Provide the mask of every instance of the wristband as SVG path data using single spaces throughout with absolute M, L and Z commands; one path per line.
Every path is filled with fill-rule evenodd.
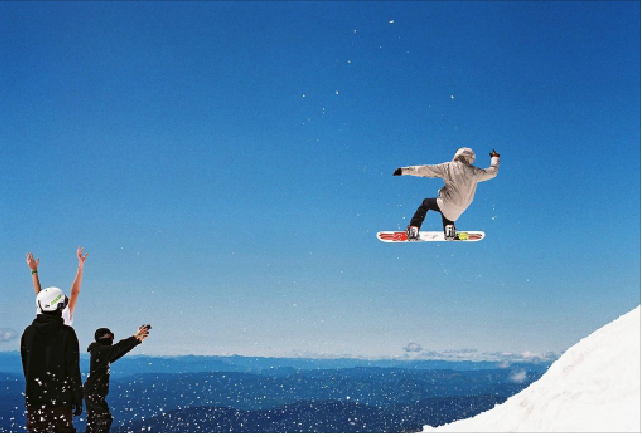
M 34 275 L 38 273 L 38 271 L 36 270 L 32 270 L 32 275 Z

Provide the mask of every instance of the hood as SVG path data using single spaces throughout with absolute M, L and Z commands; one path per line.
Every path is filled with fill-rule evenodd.
M 94 350 L 100 347 L 110 346 L 110 344 L 107 344 L 103 342 L 94 342 L 90 344 L 87 349 L 87 352 L 90 353 Z
M 455 154 L 453 158 L 453 161 L 457 161 L 458 159 L 462 159 L 466 161 L 469 165 L 473 163 L 475 159 L 475 155 L 474 151 L 470 148 L 465 147 L 463 148 L 459 148 Z
M 62 315 L 60 311 L 56 311 L 52 313 L 46 313 L 38 314 L 32 325 L 37 331 L 41 335 L 47 335 L 51 333 L 55 332 L 59 330 L 63 327 L 64 321 L 63 323 Z

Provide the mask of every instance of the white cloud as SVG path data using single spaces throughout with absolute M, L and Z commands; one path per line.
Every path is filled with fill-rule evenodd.
M 526 381 L 527 377 L 526 371 L 525 370 L 521 370 L 510 375 L 509 379 L 513 382 L 516 383 L 522 383 Z
M 17 338 L 18 338 L 18 334 L 15 330 L 7 328 L 0 328 L 0 342 L 3 343 L 9 342 Z

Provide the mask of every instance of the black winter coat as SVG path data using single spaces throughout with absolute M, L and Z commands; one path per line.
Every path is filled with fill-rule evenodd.
M 109 391 L 110 373 L 110 364 L 116 361 L 139 344 L 139 340 L 133 336 L 122 340 L 115 344 L 109 345 L 98 343 L 91 343 L 87 350 L 90 354 L 90 373 L 85 384 L 85 393 L 86 397 L 97 395 L 104 398 L 108 395 Z
M 82 406 L 82 386 L 79 359 L 79 343 L 74 329 L 64 324 L 60 312 L 50 314 L 46 313 L 37 315 L 36 319 L 25 330 L 21 339 L 21 351 L 23 370 L 26 381 L 26 403 L 28 407 L 65 407 Z

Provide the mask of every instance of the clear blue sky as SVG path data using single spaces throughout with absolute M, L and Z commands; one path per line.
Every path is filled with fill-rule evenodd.
M 26 251 L 39 256 L 42 286 L 56 285 L 68 291 L 76 270 L 75 247 L 83 245 L 90 252 L 74 324 L 84 349 L 98 327 L 107 326 L 123 337 L 146 321 L 154 326 L 151 338 L 136 352 L 159 354 L 232 354 L 285 356 L 293 353 L 395 355 L 411 340 L 428 349 L 474 348 L 490 352 L 559 352 L 640 303 L 640 2 L 453 2 L 132 2 L 0 2 L 0 91 L 0 259 L 1 327 L 22 332 L 36 312 Z M 484 229 L 488 238 L 477 244 L 387 245 L 376 240 L 375 231 L 405 227 L 422 198 L 436 196 L 441 180 L 391 176 L 395 167 L 448 161 L 461 145 L 475 148 L 480 166 L 487 166 L 492 147 L 503 155 L 499 177 L 479 185 L 475 201 L 458 222 L 458 229 Z M 432 213 L 423 228 L 440 230 L 440 220 Z M 0 349 L 16 349 L 16 342 L 0 344 Z

